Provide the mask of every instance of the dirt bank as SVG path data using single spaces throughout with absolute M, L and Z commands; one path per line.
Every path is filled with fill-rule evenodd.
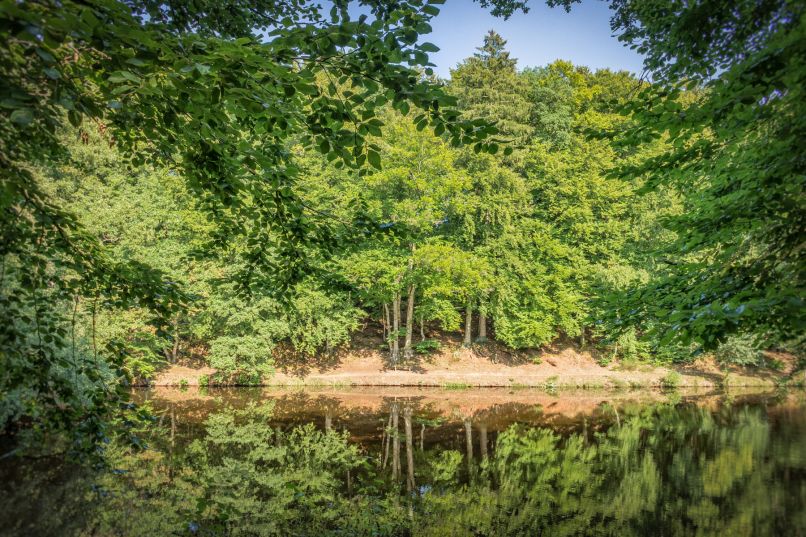
M 484 345 L 471 348 L 449 347 L 431 356 L 419 358 L 403 367 L 391 368 L 382 352 L 365 349 L 351 349 L 312 361 L 296 363 L 279 361 L 277 373 L 264 384 L 268 386 L 396 386 L 449 387 L 516 387 L 568 388 L 658 387 L 676 381 L 676 386 L 710 388 L 724 386 L 750 386 L 775 387 L 790 374 L 793 366 L 792 360 L 783 360 L 786 366 L 780 371 L 740 368 L 721 369 L 711 360 L 702 360 L 689 366 L 670 368 L 645 365 L 626 367 L 622 364 L 599 365 L 588 352 L 581 352 L 570 346 L 545 350 L 527 355 L 509 353 L 494 345 Z M 216 371 L 208 367 L 195 368 L 181 365 L 174 365 L 158 373 L 152 384 L 156 386 L 198 385 L 203 376 L 209 376 Z

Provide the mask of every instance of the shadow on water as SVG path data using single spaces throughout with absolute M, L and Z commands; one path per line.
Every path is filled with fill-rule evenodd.
M 53 458 L 6 460 L 0 466 L 0 534 L 15 535 L 735 535 L 805 535 L 806 528 L 806 398 L 801 391 L 790 394 L 617 392 L 548 393 L 532 390 L 344 389 L 294 391 L 265 389 L 177 390 L 137 390 L 133 398 L 152 412 L 155 421 L 143 433 L 149 448 L 137 452 L 114 440 L 107 449 L 112 471 L 98 472 Z

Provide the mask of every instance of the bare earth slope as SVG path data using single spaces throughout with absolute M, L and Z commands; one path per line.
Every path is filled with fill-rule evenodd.
M 570 346 L 545 349 L 539 352 L 514 354 L 493 343 L 464 348 L 449 340 L 438 353 L 418 358 L 396 368 L 391 367 L 384 353 L 367 345 L 357 346 L 311 360 L 277 359 L 278 367 L 276 374 L 264 383 L 273 386 L 430 386 L 453 387 L 581 387 L 585 388 L 662 386 L 673 369 L 643 365 L 628 368 L 620 363 L 601 367 L 588 352 L 581 352 Z M 711 360 L 702 360 L 694 365 L 674 368 L 678 375 L 678 385 L 692 387 L 743 386 L 774 386 L 791 372 L 792 361 L 783 356 L 786 367 L 781 372 L 738 367 L 727 371 L 719 368 Z M 196 368 L 174 365 L 158 373 L 152 384 L 157 386 L 198 385 L 200 377 L 214 373 L 210 367 Z

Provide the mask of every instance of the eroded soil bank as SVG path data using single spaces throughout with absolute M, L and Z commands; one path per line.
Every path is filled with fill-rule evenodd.
M 478 346 L 471 348 L 455 347 L 424 357 L 397 368 L 391 367 L 380 351 L 352 349 L 304 362 L 279 361 L 275 375 L 263 382 L 267 386 L 329 386 L 333 387 L 356 386 L 393 386 L 461 388 L 467 387 L 604 388 L 682 387 L 705 388 L 750 386 L 771 388 L 784 384 L 802 384 L 806 379 L 803 371 L 794 373 L 794 359 L 785 355 L 774 356 L 784 365 L 780 370 L 735 367 L 723 368 L 707 358 L 690 365 L 671 367 L 658 367 L 645 364 L 629 366 L 617 363 L 601 366 L 589 352 L 581 352 L 573 347 L 555 348 L 528 355 L 503 352 L 496 346 Z M 154 386 L 193 386 L 204 384 L 216 371 L 209 367 L 193 367 L 189 365 L 172 365 L 158 373 L 150 384 Z

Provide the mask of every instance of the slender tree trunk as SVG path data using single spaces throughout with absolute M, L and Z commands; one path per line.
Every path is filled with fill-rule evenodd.
M 420 440 L 419 444 L 419 448 L 421 452 L 424 450 L 424 438 L 425 428 L 426 428 L 424 423 L 421 423 Z
M 485 313 L 479 312 L 478 329 L 478 337 L 476 341 L 482 343 L 487 341 L 487 337 L 486 326 L 487 322 Z
M 466 441 L 467 460 L 468 468 L 470 470 L 472 466 L 473 456 L 472 427 L 471 418 L 465 418 L 464 422 Z
M 407 306 L 406 325 L 406 331 L 403 355 L 405 359 L 411 359 L 413 355 L 412 342 L 413 330 L 415 321 L 414 318 L 414 309 L 416 286 L 413 284 L 409 286 Z
M 420 330 L 421 342 L 424 341 L 425 341 L 424 322 L 423 316 L 421 314 L 420 323 Z
M 384 303 L 385 323 L 385 338 L 388 344 L 391 334 L 391 326 L 390 309 L 388 303 Z
M 480 452 L 482 459 L 486 459 L 488 455 L 488 451 L 487 428 L 486 423 L 482 422 L 479 427 Z
M 180 316 L 176 315 L 173 322 L 173 337 L 172 358 L 171 362 L 174 364 L 177 364 L 180 341 L 179 328 L 179 317 Z
M 465 325 L 464 340 L 463 342 L 464 346 L 470 346 L 472 343 L 472 303 L 469 299 L 466 308 Z
M 392 416 L 391 412 L 389 418 L 386 428 L 384 432 L 385 436 L 384 445 L 384 453 L 382 461 L 382 468 L 385 468 L 388 463 L 391 443 L 391 436 Z
M 410 283 L 408 289 L 407 307 L 406 316 L 406 329 L 404 347 L 403 353 L 404 359 L 411 359 L 413 355 L 412 344 L 412 337 L 414 326 L 414 309 L 416 286 L 414 283 Z M 408 277 L 413 279 L 415 246 L 412 242 L 410 245 L 410 254 L 408 262 Z
M 587 418 L 583 416 L 583 437 L 585 445 L 589 444 L 588 443 L 588 429 Z
M 388 314 L 388 306 L 384 303 L 382 306 L 381 317 L 382 333 L 382 337 L 384 341 L 388 341 L 388 323 L 389 325 L 388 319 L 389 315 Z
M 391 360 L 394 368 L 396 369 L 400 356 L 399 341 L 400 316 L 401 312 L 400 310 L 401 302 L 400 293 L 396 292 L 393 302 L 393 319 L 391 341 Z
M 331 430 L 332 426 L 332 417 L 329 410 L 328 410 L 325 416 L 325 431 L 328 432 Z
M 97 367 L 97 352 L 96 329 L 96 307 L 98 298 L 96 296 L 93 301 L 92 310 L 92 343 L 94 356 L 94 360 Z
M 173 457 L 174 453 L 175 446 L 176 424 L 175 405 L 176 404 L 172 403 L 170 413 L 171 420 L 170 433 L 169 465 L 169 481 L 172 481 L 174 476 L 174 466 L 175 462 Z
M 393 445 L 392 454 L 392 465 L 393 477 L 396 481 L 400 476 L 400 437 L 398 433 L 399 421 L 399 410 L 398 403 L 394 402 L 392 409 L 392 441 Z
M 407 464 L 407 491 L 410 495 L 414 490 L 415 486 L 414 475 L 413 445 L 412 424 L 412 415 L 411 408 L 407 406 L 404 409 L 404 417 L 405 437 Z

